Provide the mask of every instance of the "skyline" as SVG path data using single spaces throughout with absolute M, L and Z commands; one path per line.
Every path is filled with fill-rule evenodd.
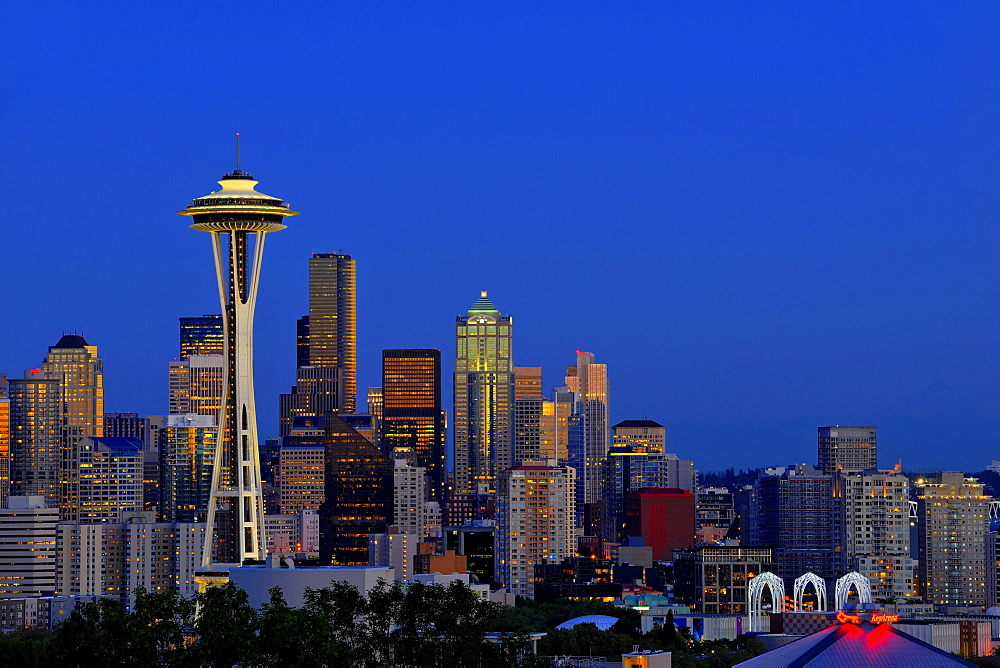
M 89 8 L 66 2 L 14 9 L 3 53 L 9 66 L 0 115 L 1 175 L 9 196 L 31 205 L 28 213 L 7 209 L 5 322 L 0 371 L 15 379 L 40 362 L 62 333 L 81 332 L 105 359 L 107 412 L 167 413 L 167 364 L 177 355 L 177 318 L 218 312 L 209 248 L 174 212 L 232 168 L 232 133 L 243 133 L 243 166 L 302 213 L 268 245 L 254 336 L 260 438 L 277 434 L 277 397 L 295 382 L 295 320 L 308 312 L 308 257 L 342 250 L 358 260 L 358 390 L 379 384 L 381 349 L 440 348 L 446 406 L 450 409 L 454 322 L 485 288 L 500 311 L 515 318 L 514 365 L 543 367 L 545 393 L 559 385 L 577 350 L 591 351 L 609 368 L 611 422 L 647 417 L 667 426 L 667 448 L 704 470 L 813 461 L 817 426 L 877 425 L 883 466 L 980 470 L 993 458 L 1000 413 L 998 394 L 1000 156 L 1000 59 L 991 33 L 1000 9 L 983 3 L 954 8 L 849 5 L 836 8 L 613 9 L 584 3 L 571 16 L 554 7 L 478 7 L 452 13 L 392 5 L 255 12 L 253 22 L 206 15 L 190 2 L 156 10 Z M 262 81 L 283 94 L 240 103 Z M 248 53 L 245 67 L 233 67 L 233 53 Z M 175 38 L 193 32 L 198 49 Z

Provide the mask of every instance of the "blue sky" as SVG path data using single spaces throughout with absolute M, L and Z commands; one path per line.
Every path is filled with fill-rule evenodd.
M 105 358 L 108 411 L 165 412 L 167 365 L 176 353 L 176 317 L 218 312 L 209 241 L 175 213 L 232 167 L 232 133 L 244 134 L 243 166 L 260 179 L 260 191 L 285 198 L 301 215 L 268 241 L 257 320 L 257 394 L 261 437 L 276 433 L 277 396 L 294 381 L 294 320 L 305 312 L 307 256 L 342 249 L 358 258 L 359 386 L 378 385 L 381 348 L 434 347 L 443 350 L 449 385 L 454 321 L 484 289 L 515 322 L 515 362 L 545 367 L 545 386 L 554 388 L 580 348 L 610 365 L 613 420 L 648 417 L 667 424 L 670 449 L 704 470 L 815 461 L 815 427 L 830 424 L 878 425 L 883 465 L 980 469 L 996 456 L 1000 423 L 1000 272 L 1000 58 L 996 37 L 1000 7 L 994 3 L 714 3 L 293 3 L 222 2 L 100 3 L 41 1 L 6 9 L 0 44 L 0 173 L 5 194 L 0 370 L 13 377 L 37 365 L 63 332 L 82 332 Z

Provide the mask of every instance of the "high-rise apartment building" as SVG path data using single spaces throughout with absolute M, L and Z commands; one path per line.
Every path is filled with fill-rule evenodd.
M 159 457 L 160 467 L 159 504 L 161 518 L 167 522 L 202 522 L 206 520 L 218 430 L 215 416 L 190 413 L 164 416 L 162 426 L 159 431 Z
M 103 436 L 104 414 L 103 362 L 99 356 L 97 347 L 88 344 L 81 335 L 63 335 L 56 345 L 50 347 L 42 366 L 43 376 L 59 381 L 62 410 L 60 432 L 61 469 L 60 478 L 60 511 L 63 519 L 72 519 L 78 516 L 79 501 L 74 495 L 77 489 L 76 447 L 82 438 L 92 436 Z
M 961 472 L 944 472 L 917 483 L 918 506 L 919 576 L 921 596 L 930 603 L 937 605 L 980 606 L 986 603 L 985 545 L 984 540 L 989 531 L 989 497 L 984 495 L 984 486 L 974 478 L 965 478 Z
M 414 535 L 421 539 L 425 537 L 425 532 L 429 523 L 428 503 L 425 490 L 425 471 L 423 467 L 411 465 L 406 459 L 394 459 L 394 483 L 393 487 L 394 499 L 394 525 L 398 527 L 401 533 Z
M 543 429 L 545 400 L 542 391 L 542 367 L 519 367 L 515 366 L 514 371 L 515 378 L 514 431 L 514 450 L 512 463 L 516 465 L 523 461 L 544 459 L 547 455 L 543 448 Z
M 141 587 L 151 594 L 174 590 L 187 599 L 196 593 L 195 571 L 202 565 L 205 540 L 205 525 L 201 523 L 155 523 L 150 513 L 134 513 L 117 522 L 92 524 L 61 522 L 56 529 L 56 590 L 58 594 L 82 596 L 93 595 L 114 597 L 129 606 L 134 605 L 137 589 Z
M 61 440 L 62 407 L 60 381 L 46 376 L 41 370 L 27 370 L 22 379 L 11 379 L 8 384 L 11 415 L 11 465 L 10 470 L 11 494 L 21 496 L 42 496 L 49 507 L 58 508 L 60 500 Z
M 393 440 L 405 441 L 413 454 L 405 457 L 411 465 L 423 468 L 427 477 L 428 493 L 431 499 L 442 499 L 444 492 L 445 454 L 445 427 L 441 401 L 441 359 L 439 349 L 385 349 L 382 354 L 382 399 L 380 427 L 384 451 L 391 454 L 394 448 Z
M 501 314 L 489 299 L 486 291 L 481 291 L 480 297 L 464 316 L 456 318 L 456 367 L 454 379 L 454 434 L 455 488 L 458 493 L 495 493 L 500 472 L 509 467 L 513 455 L 515 378 L 512 361 L 512 317 Z
M 169 394 L 168 409 L 170 414 L 187 414 L 191 413 L 209 416 L 218 416 L 222 401 L 226 376 L 224 355 L 210 355 L 208 356 L 193 356 L 169 362 Z
M 569 452 L 569 462 L 577 471 L 577 510 L 579 516 L 582 511 L 582 504 L 598 503 L 601 499 L 603 490 L 603 468 L 611 443 L 611 433 L 609 419 L 609 394 L 607 365 L 594 363 L 594 353 L 577 351 L 577 365 L 567 367 L 566 386 L 576 394 L 575 416 L 578 435 L 575 439 L 571 436 L 571 446 Z
M 762 474 L 755 483 L 751 506 L 749 545 L 773 548 L 777 574 L 788 584 L 807 572 L 812 572 L 826 581 L 828 586 L 843 574 L 843 516 L 841 500 L 835 497 L 835 476 L 827 475 L 808 465 L 799 465 L 785 470 Z
M 284 218 L 297 214 L 282 200 L 255 191 L 257 181 L 238 166 L 219 181 L 222 190 L 192 200 L 186 209 L 177 213 L 193 218 L 192 229 L 211 234 L 220 300 L 223 305 L 224 359 L 225 378 L 222 405 L 219 412 L 219 433 L 207 519 L 205 562 L 241 563 L 246 559 L 262 560 L 265 556 L 262 529 L 264 509 L 253 383 L 253 320 L 259 285 L 266 233 L 285 230 Z
M 849 473 L 877 468 L 877 427 L 818 427 L 818 454 L 819 468 L 823 474 L 832 475 L 839 472 Z
M 847 569 L 857 571 L 868 578 L 874 598 L 902 598 L 916 596 L 916 561 L 910 558 L 909 511 L 909 479 L 899 472 L 870 469 L 857 473 L 844 474 L 839 477 L 844 511 L 844 556 Z
M 1000 601 L 1000 533 L 992 532 L 985 535 L 985 578 L 986 600 L 985 606 L 990 607 L 997 606 Z
M 357 388 L 356 373 L 357 358 L 356 347 L 356 262 L 351 255 L 340 253 L 313 254 L 309 261 L 308 361 L 310 366 L 336 371 L 337 390 L 336 413 L 355 413 Z
M 529 461 L 501 472 L 497 508 L 496 546 L 497 556 L 497 576 L 501 585 L 522 596 L 534 597 L 534 568 L 536 564 L 558 563 L 576 553 L 576 532 L 574 528 L 575 504 L 575 470 L 553 460 L 541 461 Z
M 11 464 L 10 457 L 10 401 L 8 395 L 8 389 L 7 378 L 5 374 L 0 374 L 0 507 L 3 507 L 6 499 L 10 494 L 10 468 Z
M 0 598 L 17 598 L 50 594 L 55 590 L 56 528 L 59 521 L 59 509 L 47 506 L 42 495 L 14 496 L 5 499 L 6 508 L 0 508 Z
M 224 355 L 225 343 L 222 314 L 195 317 L 179 317 L 179 324 L 180 343 L 179 348 L 179 359 L 185 359 L 190 357 L 219 356 Z
M 319 507 L 320 530 L 320 565 L 355 565 L 368 563 L 368 534 L 386 533 L 387 527 L 393 523 L 393 462 L 373 444 L 344 421 L 339 415 L 329 414 L 326 428 L 325 473 L 325 502 Z
M 103 437 L 83 437 L 76 446 L 73 461 L 77 472 L 69 477 L 74 487 L 69 497 L 77 500 L 77 505 L 61 509 L 61 517 L 65 520 L 83 523 L 97 523 L 118 522 L 125 513 L 141 512 L 144 508 L 143 481 L 143 460 L 142 443 L 138 439 Z
M 279 453 L 279 466 L 277 480 L 279 489 L 281 513 L 287 515 L 306 510 L 314 511 L 319 509 L 325 499 L 325 447 L 323 443 L 304 443 L 295 441 L 314 439 L 298 439 L 294 437 L 284 437 Z

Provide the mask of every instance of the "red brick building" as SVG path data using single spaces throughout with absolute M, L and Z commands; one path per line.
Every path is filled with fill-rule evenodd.
M 689 491 L 678 488 L 647 488 L 628 493 L 626 497 L 625 508 L 626 534 L 631 537 L 642 537 L 646 545 L 652 547 L 653 559 L 659 561 L 672 561 L 674 549 L 690 547 L 694 544 L 695 532 L 695 495 Z

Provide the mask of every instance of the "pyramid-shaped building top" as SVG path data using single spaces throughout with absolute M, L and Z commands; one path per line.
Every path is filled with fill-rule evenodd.
M 741 668 L 760 668 L 764 667 L 787 668 L 799 667 L 818 668 L 849 666 L 905 666 L 909 668 L 930 668 L 975 665 L 907 634 L 886 623 L 874 624 L 863 620 L 860 624 L 850 622 L 839 623 L 736 665 Z

